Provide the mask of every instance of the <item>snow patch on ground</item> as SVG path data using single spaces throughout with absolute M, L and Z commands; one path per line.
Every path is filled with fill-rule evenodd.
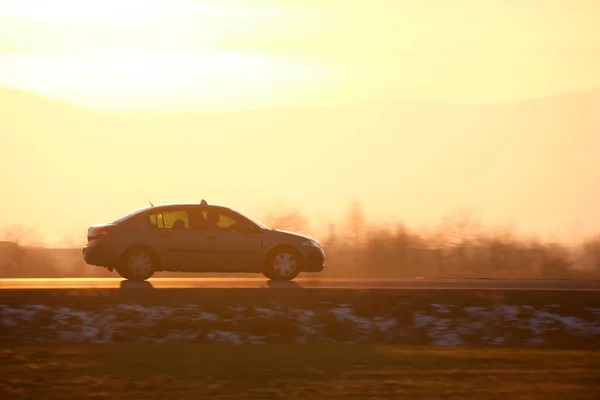
M 265 308 L 255 308 L 254 311 L 259 317 L 270 317 L 270 318 L 282 316 L 284 313 L 281 311 L 273 309 Z
M 208 339 L 218 342 L 223 342 L 230 343 L 239 344 L 243 343 L 241 337 L 238 333 L 226 331 L 218 330 L 207 334 Z
M 427 315 L 426 313 L 422 312 L 414 312 L 413 315 L 413 325 L 418 328 L 423 328 L 428 325 L 434 322 L 437 319 L 433 316 Z
M 388 318 L 380 316 L 375 316 L 371 318 L 356 316 L 348 305 L 342 305 L 338 307 L 330 309 L 329 312 L 334 314 L 336 318 L 339 322 L 349 323 L 354 326 L 357 332 L 364 336 L 367 336 L 374 332 L 386 334 L 398 325 L 396 318 Z
M 585 310 L 596 316 L 600 318 L 600 308 L 586 307 L 583 309 Z
M 447 314 L 451 312 L 450 308 L 448 305 L 438 304 L 432 304 L 433 307 L 436 308 L 438 313 L 443 314 Z

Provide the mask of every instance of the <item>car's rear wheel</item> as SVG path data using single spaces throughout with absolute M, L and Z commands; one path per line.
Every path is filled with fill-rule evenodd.
M 123 258 L 122 263 L 118 271 L 119 274 L 126 279 L 134 281 L 144 281 L 150 278 L 154 274 L 155 268 L 155 258 L 148 250 L 142 249 L 134 249 L 126 253 Z
M 268 257 L 263 274 L 269 279 L 277 281 L 288 281 L 293 279 L 300 273 L 300 259 L 297 252 L 290 248 L 283 248 L 275 251 Z

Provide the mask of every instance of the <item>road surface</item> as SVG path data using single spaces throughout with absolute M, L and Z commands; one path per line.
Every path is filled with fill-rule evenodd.
M 0 289 L 81 289 L 130 287 L 163 288 L 288 288 L 375 289 L 434 289 L 491 290 L 575 290 L 600 291 L 600 280 L 544 280 L 498 279 L 447 279 L 443 280 L 409 279 L 351 279 L 329 278 L 298 278 L 292 282 L 278 282 L 268 281 L 264 278 L 152 278 L 145 282 L 131 282 L 118 278 L 65 278 L 37 279 L 0 279 Z

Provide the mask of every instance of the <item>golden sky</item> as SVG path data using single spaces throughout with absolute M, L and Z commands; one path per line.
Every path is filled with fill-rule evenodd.
M 504 103 L 600 88 L 600 0 L 255 0 L 0 0 L 0 87 L 19 89 L 98 111 L 223 111 L 287 107 L 289 111 L 173 119 L 108 117 L 95 113 L 61 113 L 45 103 L 7 100 L 11 115 L 0 116 L 0 144 L 5 153 L 0 162 L 4 225 L 21 223 L 41 229 L 45 235 L 82 237 L 90 224 L 109 221 L 146 203 L 136 187 L 140 183 L 155 202 L 208 200 L 230 205 L 259 217 L 279 208 L 302 209 L 321 229 L 344 212 L 348 201 L 359 197 L 378 221 L 407 220 L 411 223 L 433 223 L 447 212 L 466 205 L 495 223 L 524 225 L 528 232 L 565 233 L 584 223 L 586 232 L 600 232 L 600 217 L 595 217 L 600 194 L 596 173 L 599 119 L 593 110 L 570 105 L 598 104 L 595 97 L 557 100 L 524 108 L 477 108 L 484 103 Z M 310 112 L 299 106 L 338 106 Z M 574 123 L 580 139 L 568 139 Z M 471 104 L 474 108 L 452 108 L 446 104 Z M 340 107 L 358 103 L 366 105 L 359 109 Z
M 384 0 L 345 1 L 329 0 L 222 0 L 218 1 L 196 0 L 0 0 L 0 86 L 27 90 L 88 107 L 102 109 L 223 109 L 350 103 L 390 97 L 405 97 L 469 103 L 509 101 L 597 87 L 600 83 L 600 2 L 593 0 L 434 0 L 428 1 Z

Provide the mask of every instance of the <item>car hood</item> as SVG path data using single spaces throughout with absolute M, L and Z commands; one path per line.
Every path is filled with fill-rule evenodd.
M 273 234 L 285 236 L 290 237 L 297 239 L 313 240 L 317 241 L 314 237 L 289 231 L 277 229 L 271 229 L 269 232 Z

